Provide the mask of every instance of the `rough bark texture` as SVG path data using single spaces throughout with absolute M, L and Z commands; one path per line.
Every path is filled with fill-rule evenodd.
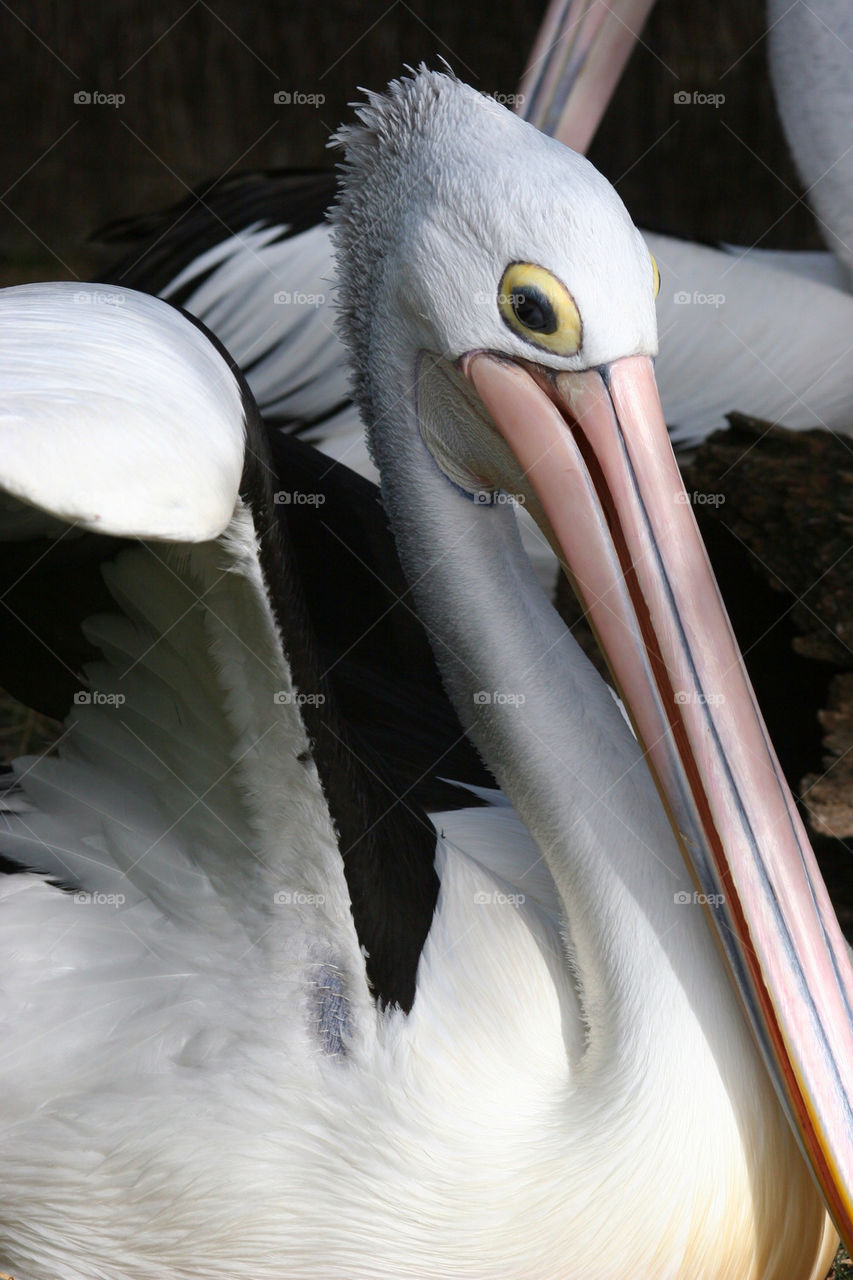
M 790 626 L 792 655 L 823 667 L 827 678 L 824 696 L 812 710 L 823 732 L 822 755 L 796 782 L 815 833 L 842 839 L 853 835 L 853 554 L 853 440 L 821 430 L 796 433 L 733 413 L 730 430 L 712 435 L 685 470 L 688 490 L 722 493 L 725 503 L 696 509 L 703 531 L 718 521 L 742 547 L 744 570 L 776 593 L 778 619 Z M 788 696 L 787 671 L 780 665 L 774 680 L 776 698 L 785 702 Z M 814 727 L 805 723 L 800 731 L 806 736 Z

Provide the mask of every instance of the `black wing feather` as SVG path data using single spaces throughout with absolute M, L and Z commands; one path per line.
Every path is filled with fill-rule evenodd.
M 181 201 L 159 212 L 115 220 L 92 237 L 98 244 L 130 246 L 124 257 L 105 274 L 106 281 L 158 295 L 192 262 L 219 243 L 256 225 L 281 228 L 277 239 L 290 238 L 322 222 L 335 193 L 335 173 L 321 170 L 273 170 L 244 173 L 204 183 Z M 185 290 L 170 294 L 170 301 L 182 306 L 188 294 L 198 288 L 204 277 L 195 277 Z

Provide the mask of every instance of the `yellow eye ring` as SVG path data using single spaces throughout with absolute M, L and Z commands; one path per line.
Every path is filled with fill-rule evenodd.
M 650 256 L 653 270 L 653 280 L 654 298 L 657 298 L 660 288 L 660 275 L 658 266 L 655 257 L 650 252 Z
M 498 292 L 498 305 L 502 319 L 515 334 L 531 344 L 561 356 L 572 356 L 579 350 L 582 339 L 582 322 L 573 298 L 563 283 L 544 267 L 524 262 L 514 262 L 509 265 L 503 275 Z

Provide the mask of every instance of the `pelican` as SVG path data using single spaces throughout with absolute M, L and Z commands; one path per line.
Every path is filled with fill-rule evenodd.
M 726 414 L 734 409 L 794 428 L 821 427 L 850 434 L 853 382 L 846 335 L 853 329 L 853 301 L 849 292 L 851 163 L 845 127 L 852 93 L 846 52 L 853 44 L 853 16 L 843 0 L 816 0 L 812 5 L 768 0 L 770 66 L 774 92 L 796 164 L 832 253 L 787 252 L 732 246 L 716 248 L 656 232 L 644 232 L 662 274 L 657 316 L 662 342 L 655 370 L 667 421 L 676 444 L 689 448 L 726 423 Z M 347 396 L 345 355 L 334 328 L 334 266 L 324 213 L 335 191 L 332 177 L 321 172 L 246 174 L 204 187 L 159 216 L 123 220 L 108 230 L 108 240 L 133 243 L 112 274 L 116 281 L 177 301 L 209 325 L 241 365 L 264 412 L 374 480 L 377 476 L 365 449 L 361 423 Z M 585 152 L 654 0 L 551 0 L 519 86 L 517 112 L 574 149 Z M 728 370 L 725 381 L 711 375 L 722 365 Z M 540 556 L 542 576 L 554 570 Z
M 457 717 L 503 790 L 473 789 L 478 804 L 434 813 L 426 860 L 419 813 L 386 799 L 411 820 L 376 839 L 383 764 L 358 750 L 320 651 L 286 518 L 317 493 L 274 502 L 272 469 L 253 400 L 234 363 L 201 327 L 153 296 L 67 284 L 24 286 L 2 292 L 0 464 L 14 599 L 40 607 L 26 580 L 72 584 L 47 615 L 50 650 L 67 683 L 85 652 L 85 671 L 55 756 L 19 761 L 6 800 L 0 940 L 3 1132 L 0 1148 L 0 1267 L 19 1279 L 344 1280 L 611 1280 L 628 1274 L 656 1280 L 821 1280 L 833 1257 L 837 1226 L 849 1239 L 853 1177 L 851 974 L 844 943 L 753 699 L 682 490 L 654 383 L 656 266 L 616 193 L 588 162 L 450 76 L 421 69 L 373 95 L 337 137 L 346 154 L 334 223 L 343 333 L 401 564 Z M 543 594 L 519 541 L 509 495 L 533 510 L 590 610 L 638 736 Z
M 107 243 L 132 243 L 109 277 L 118 285 L 155 293 L 195 314 L 219 337 L 245 373 L 266 420 L 315 444 L 331 457 L 377 482 L 359 414 L 349 394 L 346 354 L 335 324 L 335 267 L 325 212 L 334 197 L 334 176 L 322 172 L 286 171 L 240 175 L 203 187 L 181 203 L 157 215 L 122 220 L 106 230 Z M 853 326 L 853 308 L 843 262 L 829 253 L 791 253 L 704 245 L 648 231 L 645 237 L 662 273 L 657 316 L 662 341 L 655 372 L 671 437 L 678 448 L 687 450 L 726 424 L 726 415 L 734 409 L 793 428 L 821 426 L 845 434 L 850 431 L 853 383 L 846 336 Z M 822 225 L 837 247 L 846 233 L 844 145 L 832 132 L 846 120 L 844 49 L 853 43 L 853 32 L 844 6 L 824 0 L 825 12 L 769 0 L 771 66 L 777 99 L 799 169 L 809 189 L 820 178 Z M 523 117 L 578 151 L 586 150 L 653 0 L 551 0 L 520 85 L 516 110 Z M 544 587 L 552 594 L 559 569 L 550 547 L 523 508 L 518 513 L 524 544 Z M 725 380 L 713 375 L 724 366 Z

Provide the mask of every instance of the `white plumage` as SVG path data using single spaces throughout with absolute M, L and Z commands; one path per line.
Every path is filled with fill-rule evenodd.
M 218 536 L 231 516 L 244 460 L 240 394 L 237 384 L 206 338 L 190 326 L 177 326 L 170 312 L 153 300 L 135 299 L 131 308 L 120 291 L 68 283 L 5 293 L 5 324 L 0 352 L 4 367 L 3 442 L 3 484 L 9 496 L 36 503 L 78 527 L 108 534 L 199 541 Z M 187 492 L 187 471 L 197 477 L 198 489 Z M 160 423 L 181 423 L 181 429 L 166 433 Z M 160 377 L 152 389 L 149 370 L 157 367 Z
M 844 273 L 844 288 L 849 292 L 853 275 L 853 217 L 850 200 L 853 193 L 853 162 L 849 126 L 853 87 L 850 51 L 853 40 L 853 11 L 843 0 L 785 3 L 781 0 L 768 0 L 768 49 L 772 79 L 782 123 L 809 202 L 815 213 L 821 234 Z

